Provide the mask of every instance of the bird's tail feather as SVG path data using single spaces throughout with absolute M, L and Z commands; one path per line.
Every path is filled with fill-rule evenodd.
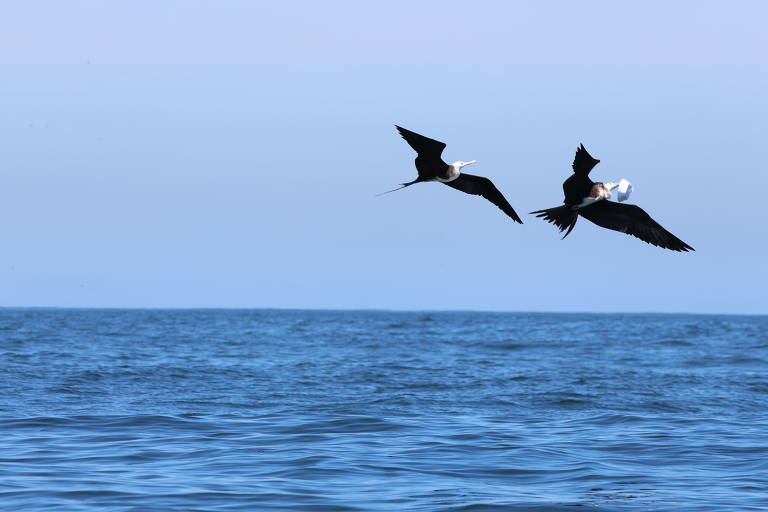
M 531 212 L 529 212 L 555 225 L 561 232 L 566 231 L 562 238 L 563 239 L 568 236 L 575 226 L 578 216 L 578 212 L 569 205 L 563 205 L 558 207 Z
M 376 197 L 400 190 L 416 183 L 420 181 L 422 181 L 421 180 L 417 178 L 417 179 L 410 182 L 400 184 L 401 186 L 397 188 L 390 190 L 377 194 L 376 193 Z

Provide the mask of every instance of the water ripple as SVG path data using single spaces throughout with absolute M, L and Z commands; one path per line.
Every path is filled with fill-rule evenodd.
M 767 318 L 678 315 L 546 315 L 542 314 L 249 311 L 4 310 L 0 312 L 0 502 L 6 510 L 410 511 L 740 511 L 768 509 L 768 422 L 766 415 Z M 619 333 L 604 326 L 617 321 L 635 326 L 631 332 Z

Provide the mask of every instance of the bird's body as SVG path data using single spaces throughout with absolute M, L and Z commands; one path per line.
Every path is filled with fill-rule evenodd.
M 577 210 L 585 207 L 602 200 L 610 199 L 613 190 L 618 184 L 610 183 L 594 182 L 591 186 L 586 194 L 582 196 L 581 201 L 576 204 L 572 205 Z
M 461 170 L 455 166 L 445 163 L 442 158 L 433 154 L 425 153 L 427 154 L 418 154 L 414 162 L 416 168 L 418 172 L 419 177 L 426 181 L 435 181 L 441 178 L 448 179 L 450 175 L 455 173 L 457 178 Z
M 564 203 L 574 206 L 578 204 L 586 197 L 590 196 L 595 183 L 587 177 L 575 174 L 573 174 L 563 183 Z
M 444 183 L 450 182 L 460 177 L 461 167 L 454 163 L 455 164 L 448 164 L 445 170 L 444 174 L 436 176 L 436 181 Z
M 612 191 L 619 184 L 608 182 L 593 182 L 589 177 L 589 171 L 601 161 L 590 156 L 582 144 L 576 152 L 573 164 L 573 173 L 563 184 L 564 206 L 531 212 L 557 226 L 560 231 L 566 231 L 564 238 L 573 230 L 579 215 L 602 227 L 632 235 L 652 245 L 672 250 L 685 252 L 695 250 L 655 222 L 644 210 L 635 205 L 617 203 L 610 200 Z M 623 199 L 620 194 L 619 201 Z
M 398 126 L 396 126 L 397 130 L 406 141 L 417 153 L 415 165 L 419 176 L 413 181 L 401 184 L 400 188 L 392 190 L 398 190 L 420 182 L 441 182 L 451 187 L 469 194 L 479 195 L 489 200 L 516 222 L 522 223 L 522 221 L 501 193 L 488 178 L 462 173 L 460 169 L 477 161 L 473 160 L 467 162 L 459 161 L 448 164 L 443 160 L 441 155 L 446 145 L 441 142 L 434 140 Z

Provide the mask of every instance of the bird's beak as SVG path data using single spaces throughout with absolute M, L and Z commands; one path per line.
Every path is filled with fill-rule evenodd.
M 470 160 L 472 161 L 465 162 L 464 165 L 465 166 L 478 162 L 475 160 Z

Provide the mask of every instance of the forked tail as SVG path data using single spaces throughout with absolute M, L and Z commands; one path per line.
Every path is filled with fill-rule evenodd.
M 531 212 L 531 214 L 536 214 L 537 217 L 542 218 L 548 222 L 553 224 L 558 228 L 560 232 L 567 230 L 561 239 L 564 239 L 573 229 L 578 218 L 578 212 L 569 205 L 563 205 L 558 207 Z
M 376 197 L 400 190 L 421 181 L 418 177 L 417 179 L 407 183 L 402 183 L 400 187 L 380 193 L 375 196 Z

